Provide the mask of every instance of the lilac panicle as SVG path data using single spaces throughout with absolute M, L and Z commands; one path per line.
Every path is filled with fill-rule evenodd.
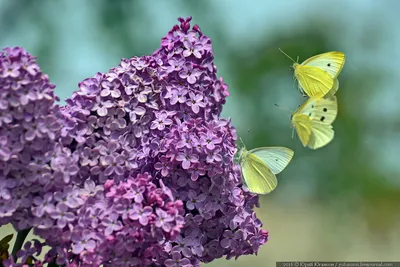
M 10 222 L 18 229 L 32 227 L 51 249 L 45 257 L 48 261 L 75 266 L 199 266 L 201 262 L 209 262 L 221 257 L 234 258 L 248 254 L 256 254 L 260 246 L 267 242 L 268 232 L 264 230 L 253 209 L 258 203 L 258 197 L 242 189 L 240 168 L 234 161 L 236 132 L 230 121 L 219 117 L 229 91 L 222 78 L 217 77 L 210 37 L 204 35 L 197 25 L 190 27 L 191 17 L 179 21 L 161 41 L 161 47 L 151 55 L 121 60 L 120 65 L 81 82 L 65 106 L 60 108 L 53 103 L 56 99 L 46 76 L 41 73 L 33 58 L 19 48 L 10 49 L 3 53 L 1 65 L 1 89 L 0 116 L 0 193 L 0 222 L 4 224 Z
M 48 192 L 52 192 L 64 186 L 64 181 L 69 179 L 67 170 L 72 171 L 77 169 L 68 157 L 67 152 L 57 146 L 57 140 L 61 131 L 60 110 L 54 103 L 59 100 L 54 94 L 54 85 L 49 82 L 48 76 L 42 73 L 34 58 L 23 49 L 19 47 L 2 49 L 0 57 L 0 185 L 0 225 L 11 222 L 19 230 L 33 226 L 33 218 L 30 210 L 36 197 L 43 196 Z M 43 213 L 38 210 L 39 216 Z

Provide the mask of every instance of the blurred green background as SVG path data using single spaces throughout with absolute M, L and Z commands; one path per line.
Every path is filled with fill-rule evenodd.
M 260 197 L 261 207 L 257 213 L 270 233 L 270 241 L 260 249 L 258 256 L 244 256 L 235 261 L 218 260 L 206 266 L 274 266 L 275 261 L 389 261 L 400 260 L 400 104 L 399 78 L 400 74 L 400 33 L 398 12 L 400 1 L 392 0 L 287 0 L 283 1 L 261 0 L 146 1 L 68 0 L 58 1 L 0 0 L 0 46 L 21 46 L 37 57 L 42 69 L 57 86 L 56 92 L 63 100 L 77 89 L 77 83 L 99 71 L 104 72 L 120 63 L 121 58 L 150 54 L 159 47 L 161 38 L 177 23 L 176 18 L 190 16 L 212 40 L 218 72 L 229 86 L 231 94 L 224 108 L 223 117 L 231 117 L 234 125 L 248 148 L 273 145 L 286 146 L 296 151 L 292 164 L 279 176 L 279 186 L 272 194 Z M 303 99 L 298 92 L 292 78 L 291 61 L 278 51 L 278 47 L 302 61 L 315 54 L 335 50 L 345 52 L 346 64 L 339 78 L 341 84 L 338 93 L 339 116 L 334 123 L 335 139 L 327 146 L 315 151 L 303 147 L 297 138 L 292 139 L 290 112 L 277 108 L 274 103 L 294 111 Z M 6 235 L 3 227 L 0 237 Z

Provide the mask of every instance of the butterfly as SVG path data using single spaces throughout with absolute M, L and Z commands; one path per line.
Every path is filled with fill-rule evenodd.
M 239 161 L 241 168 L 243 179 L 249 191 L 258 194 L 268 194 L 276 188 L 277 184 L 277 179 L 275 175 L 284 170 L 291 160 L 294 154 L 293 150 L 283 147 L 266 147 L 256 148 L 248 151 L 244 146 L 241 150 L 239 157 Z
M 338 89 L 338 83 L 337 78 L 343 68 L 345 61 L 345 57 L 344 53 L 335 51 L 325 53 L 314 56 L 306 60 L 300 64 L 296 62 L 289 56 L 281 50 L 282 54 L 283 53 L 293 61 L 294 75 L 298 82 L 299 89 L 304 95 L 304 93 L 310 97 L 314 96 L 323 97 L 330 91 L 336 86 Z
M 308 147 L 312 149 L 318 149 L 328 144 L 334 137 L 334 133 L 332 125 L 337 115 L 338 109 L 337 104 L 337 100 L 335 96 L 328 96 L 324 97 L 310 97 L 293 113 L 291 119 L 292 125 L 295 129 L 300 140 L 304 147 Z

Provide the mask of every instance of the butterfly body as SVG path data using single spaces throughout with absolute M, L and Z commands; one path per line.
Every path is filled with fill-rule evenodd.
M 333 96 L 327 96 L 325 97 L 311 97 L 302 104 L 293 114 L 291 119 L 292 125 L 295 129 L 303 146 L 313 149 L 321 148 L 331 142 L 334 137 L 334 133 L 332 125 L 337 115 L 338 108 L 337 107 L 337 99 Z
M 261 194 L 265 194 L 269 193 L 275 189 L 278 183 L 275 175 L 281 172 L 288 165 L 292 158 L 294 153 L 292 150 L 284 147 L 261 147 L 249 151 L 245 148 L 242 148 L 239 158 L 239 162 L 241 167 L 243 179 L 250 192 Z

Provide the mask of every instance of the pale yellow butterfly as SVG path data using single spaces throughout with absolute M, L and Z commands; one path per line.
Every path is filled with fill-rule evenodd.
M 306 146 L 312 149 L 318 149 L 328 144 L 334 137 L 334 133 L 332 125 L 337 115 L 338 109 L 337 104 L 337 100 L 335 96 L 328 96 L 324 97 L 311 97 L 304 102 L 293 114 L 291 119 L 292 125 L 295 129 L 303 146 Z
M 240 152 L 239 161 L 241 167 L 243 179 L 249 191 L 258 194 L 268 194 L 276 188 L 278 182 L 275 175 L 284 170 L 291 160 L 294 154 L 293 150 L 283 147 L 265 147 L 257 148 L 247 151 L 244 146 Z
M 321 97 L 325 96 L 330 91 L 337 91 L 338 83 L 335 85 L 338 76 L 343 68 L 345 61 L 345 57 L 344 53 L 335 51 L 325 53 L 314 56 L 306 60 L 300 64 L 294 61 L 291 57 L 281 50 L 280 51 L 293 61 L 294 76 L 298 81 L 299 90 L 304 94 L 304 93 L 310 97 L 314 96 Z M 335 86 L 337 90 L 334 90 Z

